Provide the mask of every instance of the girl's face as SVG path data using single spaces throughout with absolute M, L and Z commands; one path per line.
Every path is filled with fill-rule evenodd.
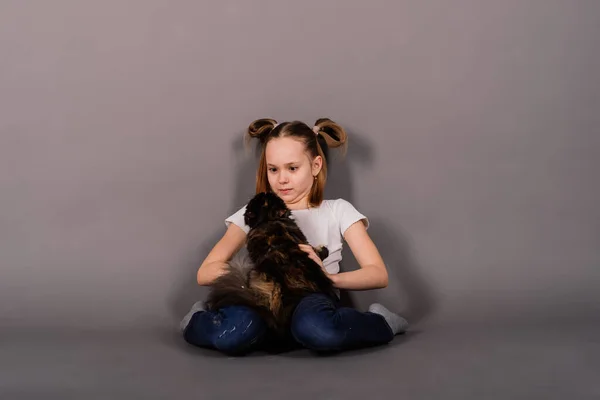
M 318 155 L 313 161 L 306 151 L 303 143 L 290 137 L 271 139 L 267 144 L 265 152 L 268 180 L 271 188 L 277 195 L 283 199 L 290 209 L 299 209 L 308 207 L 308 197 L 312 187 L 315 182 L 315 178 L 322 166 L 322 158 Z

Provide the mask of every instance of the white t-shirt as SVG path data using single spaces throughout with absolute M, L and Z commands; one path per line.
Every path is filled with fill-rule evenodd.
M 319 207 L 297 210 L 292 210 L 292 216 L 305 235 L 309 243 L 313 246 L 326 245 L 329 251 L 329 256 L 322 262 L 329 274 L 336 274 L 340 271 L 339 263 L 342 259 L 343 237 L 346 230 L 353 224 L 358 221 L 362 222 L 368 230 L 369 224 L 368 218 L 362 214 L 349 202 L 341 198 L 333 200 L 324 200 Z M 225 220 L 226 227 L 232 223 L 238 226 L 247 234 L 250 228 L 245 224 L 243 215 L 245 211 L 246 205 Z

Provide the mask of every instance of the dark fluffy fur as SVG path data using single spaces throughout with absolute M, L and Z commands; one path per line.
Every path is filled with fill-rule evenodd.
M 299 301 L 309 293 L 322 293 L 334 295 L 333 282 L 328 278 L 319 265 L 309 258 L 308 254 L 299 248 L 298 244 L 308 244 L 306 237 L 291 217 L 291 212 L 282 200 L 275 193 L 258 193 L 248 204 L 244 215 L 245 221 L 250 228 L 246 244 L 252 265 L 250 269 L 245 271 L 239 268 L 229 266 L 228 270 L 212 284 L 206 303 L 207 309 L 214 310 L 233 305 L 243 305 L 255 309 L 265 320 L 270 328 L 281 332 L 288 328 L 292 314 Z M 328 249 L 324 247 L 314 249 L 322 260 L 328 256 Z

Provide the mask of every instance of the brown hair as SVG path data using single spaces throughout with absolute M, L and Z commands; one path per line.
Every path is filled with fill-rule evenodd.
M 284 122 L 279 124 L 272 118 L 254 120 L 248 128 L 246 137 L 247 142 L 254 138 L 259 139 L 261 146 L 261 154 L 256 177 L 256 193 L 271 191 L 268 181 L 265 151 L 267 143 L 274 138 L 291 137 L 304 143 L 306 151 L 312 159 L 319 155 L 323 158 L 323 165 L 311 189 L 308 200 L 309 206 L 319 206 L 323 200 L 325 186 L 327 178 L 327 158 L 329 154 L 329 148 L 340 147 L 344 155 L 347 145 L 347 134 L 343 128 L 329 118 L 321 118 L 316 121 L 314 130 L 304 123 L 300 121 Z

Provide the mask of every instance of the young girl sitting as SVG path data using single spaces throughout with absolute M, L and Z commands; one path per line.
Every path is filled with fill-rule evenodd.
M 337 289 L 362 290 L 387 287 L 388 275 L 384 262 L 367 232 L 369 220 L 345 199 L 324 200 L 323 195 L 327 177 L 327 157 L 329 148 L 345 145 L 347 136 L 343 128 L 329 119 L 318 119 L 313 129 L 299 121 L 279 123 L 272 119 L 258 119 L 248 127 L 247 138 L 260 140 L 262 151 L 257 172 L 256 193 L 270 191 L 280 196 L 292 211 L 292 215 L 310 243 L 315 246 L 326 245 L 330 255 L 322 262 L 310 246 L 300 246 L 315 262 L 319 264 L 332 280 Z M 396 334 L 405 332 L 408 322 L 379 304 L 372 304 L 366 312 L 340 306 L 339 299 L 320 294 L 313 294 L 304 298 L 294 311 L 289 336 L 294 344 L 317 351 L 340 351 L 352 348 L 389 343 Z M 242 355 L 269 343 L 269 330 L 256 312 L 244 306 L 230 306 L 215 312 L 204 310 L 203 301 L 194 304 L 181 323 L 184 340 L 193 345 L 216 349 L 230 355 Z M 198 285 L 208 286 L 224 272 L 224 267 L 244 245 L 249 228 L 244 222 L 245 206 L 225 220 L 227 230 L 202 263 L 197 273 Z M 359 270 L 339 273 L 343 241 L 347 243 L 360 266 Z

